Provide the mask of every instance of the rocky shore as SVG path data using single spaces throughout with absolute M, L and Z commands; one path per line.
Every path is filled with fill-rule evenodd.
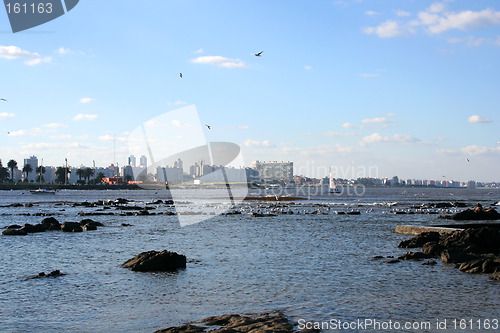
M 471 273 L 480 273 L 491 274 L 492 279 L 500 280 L 500 228 L 488 226 L 490 227 L 468 228 L 445 234 L 437 232 L 424 232 L 410 239 L 401 242 L 398 246 L 401 248 L 420 248 L 423 250 L 414 252 L 411 251 L 398 258 L 398 260 L 419 260 L 437 258 L 441 258 L 442 262 L 448 264 L 452 264 L 462 272 Z M 424 263 L 433 265 L 433 260 L 429 260 Z
M 294 328 L 294 326 L 284 314 L 279 313 L 271 313 L 247 315 L 229 314 L 213 317 L 209 317 L 197 322 L 189 323 L 181 326 L 162 329 L 155 331 L 155 333 L 200 333 L 204 332 L 221 333 L 223 332 L 228 333 L 246 332 L 259 333 L 268 333 L 272 332 L 277 333 L 284 333 L 303 332 L 307 333 L 320 332 L 319 330 L 311 329 L 299 330 Z

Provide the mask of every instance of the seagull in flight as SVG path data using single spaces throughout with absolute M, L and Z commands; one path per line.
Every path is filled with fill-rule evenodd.
M 470 162 L 468 158 L 466 158 L 467 162 Z
M 183 78 L 183 74 L 181 73 L 179 73 L 180 78 Z
M 8 101 L 4 98 L 1 98 L 0 101 L 2 101 L 6 102 Z
M 210 131 L 211 127 L 212 126 L 207 125 L 205 125 Z
M 263 52 L 264 51 L 261 51 L 257 53 L 252 54 L 258 57 L 260 57 Z

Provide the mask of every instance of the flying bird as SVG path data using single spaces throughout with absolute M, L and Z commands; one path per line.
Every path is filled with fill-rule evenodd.
M 260 57 L 263 52 L 264 51 L 261 51 L 257 53 L 252 54 L 258 57 Z
M 467 162 L 470 162 L 468 158 L 466 158 Z
M 179 73 L 180 78 L 183 78 L 183 74 L 181 73 Z
M 210 131 L 211 127 L 212 126 L 207 125 L 205 125 Z
M 4 98 L 1 98 L 0 100 L 6 102 L 8 101 Z

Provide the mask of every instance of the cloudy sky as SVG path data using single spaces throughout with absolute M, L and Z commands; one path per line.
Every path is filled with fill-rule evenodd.
M 151 0 L 147 1 L 85 0 L 64 16 L 33 29 L 12 34 L 5 9 L 0 9 L 0 97 L 9 101 L 0 103 L 0 157 L 4 164 L 13 157 L 21 165 L 24 158 L 34 154 L 47 165 L 62 165 L 67 157 L 70 165 L 108 165 L 114 162 L 127 163 L 129 135 L 139 126 L 167 112 L 195 104 L 201 124 L 211 124 L 211 130 L 203 126 L 207 141 L 225 141 L 240 144 L 246 165 L 255 160 L 289 160 L 295 163 L 296 173 L 312 176 L 324 176 L 330 165 L 339 177 L 367 176 L 413 178 L 500 181 L 500 118 L 500 1 L 409 1 L 345 0 L 317 1 Z M 181 128 L 183 124 L 172 119 L 172 125 Z M 260 58 L 251 54 L 264 50 Z

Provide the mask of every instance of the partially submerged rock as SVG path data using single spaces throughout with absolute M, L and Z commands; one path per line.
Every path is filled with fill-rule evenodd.
M 454 214 L 450 216 L 444 216 L 442 217 L 454 220 L 496 220 L 500 219 L 500 214 L 492 207 L 486 209 L 482 207 L 482 205 L 478 203 L 473 209 L 466 209 L 460 212 Z
M 492 278 L 500 278 L 500 228 L 492 227 L 482 227 L 480 228 L 470 228 L 456 231 L 449 234 L 430 233 L 426 232 L 419 235 L 409 240 L 401 242 L 398 246 L 407 248 L 422 247 L 422 252 L 409 252 L 398 259 L 421 259 L 433 257 L 441 257 L 443 263 L 454 264 L 463 272 L 472 273 L 485 273 L 489 274 L 493 273 Z
M 171 327 L 164 329 L 158 330 L 154 333 L 183 333 L 220 332 L 250 332 L 255 333 L 272 332 L 281 333 L 304 332 L 319 332 L 319 330 L 313 329 L 306 329 L 302 330 L 294 329 L 293 324 L 281 313 L 276 313 L 272 314 L 243 315 L 235 314 L 229 314 L 213 317 L 208 317 L 197 323 L 191 323 L 177 327 Z
M 160 252 L 152 250 L 152 251 L 143 252 L 136 256 L 128 260 L 122 264 L 123 267 L 128 268 L 134 271 L 148 272 L 161 271 L 174 271 L 178 269 L 186 267 L 186 256 L 165 250 Z

